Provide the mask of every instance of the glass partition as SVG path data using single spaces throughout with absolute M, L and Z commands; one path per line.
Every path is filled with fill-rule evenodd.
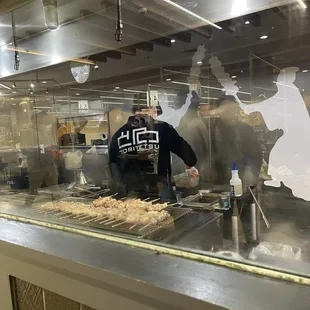
M 309 121 L 309 55 L 307 22 L 309 11 L 304 2 L 266 1 L 228 1 L 229 5 L 207 1 L 123 1 L 121 8 L 123 29 L 114 2 L 95 1 L 51 1 L 54 14 L 51 21 L 41 1 L 35 1 L 1 18 L 5 26 L 1 35 L 0 160 L 0 216 L 84 233 L 89 231 L 182 250 L 305 275 L 309 261 L 309 173 L 307 137 Z

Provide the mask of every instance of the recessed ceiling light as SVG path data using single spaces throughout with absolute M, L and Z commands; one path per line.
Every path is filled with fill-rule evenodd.
M 303 93 L 305 90 L 306 89 L 302 89 Z
M 16 91 L 11 92 L 14 94 L 16 94 Z
M 262 40 L 269 38 L 268 37 L 268 35 L 263 35 L 259 38 Z
M 14 100 L 13 96 L 11 99 L 12 100 Z
M 46 84 L 48 82 L 46 81 L 42 81 L 42 84 Z
M 307 7 L 307 5 L 303 2 L 305 1 L 299 0 L 296 1 L 301 5 L 301 7 L 304 9 L 308 8 Z
M 197 61 L 197 64 L 202 64 L 202 61 Z
M 177 41 L 175 39 L 171 39 L 171 43 L 175 43 Z
M 171 81 L 171 78 L 167 78 L 166 81 Z
M 116 92 L 116 89 L 112 90 L 115 92 Z
M 76 96 L 80 96 L 80 93 L 76 93 Z
M 238 76 L 234 75 L 232 76 L 230 77 L 232 78 L 236 78 Z
M 34 88 L 34 85 L 31 81 L 30 86 L 32 88 Z
M 11 104 L 15 106 L 17 104 L 15 103 Z
M 250 21 L 246 20 L 248 21 L 245 21 L 246 26 L 247 25 L 250 24 Z
M 304 73 L 307 73 L 309 71 L 306 69 L 301 71 Z
M 120 87 L 116 86 L 115 88 L 116 90 L 120 89 Z
M 16 83 L 14 82 L 13 81 L 12 88 L 16 88 Z

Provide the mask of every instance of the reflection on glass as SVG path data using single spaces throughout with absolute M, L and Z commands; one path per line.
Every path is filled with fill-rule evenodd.
M 24 50 L 21 60 L 21 70 L 31 67 L 32 71 L 2 80 L 0 103 L 0 215 L 17 214 L 21 218 L 38 219 L 45 225 L 49 222 L 57 223 L 64 229 L 72 226 L 85 232 L 91 229 L 99 233 L 117 233 L 121 236 L 136 238 L 141 242 L 158 242 L 165 247 L 177 247 L 184 252 L 189 250 L 245 262 L 258 263 L 274 268 L 296 271 L 301 264 L 310 262 L 308 240 L 310 236 L 309 223 L 309 148 L 306 139 L 309 132 L 309 71 L 307 42 L 309 38 L 308 13 L 297 5 L 271 9 L 259 2 L 266 10 L 237 18 L 220 21 L 219 16 L 239 15 L 253 8 L 249 1 L 232 1 L 226 5 L 194 1 L 180 4 L 154 2 L 142 11 L 130 2 L 124 3 L 123 11 L 126 18 L 122 43 L 115 43 L 115 10 L 106 3 L 94 0 L 94 12 L 90 12 L 85 1 L 60 2 L 43 0 L 44 12 L 40 9 L 41 24 L 33 18 L 23 30 L 40 31 L 25 38 L 20 28 L 20 47 Z M 201 6 L 210 6 L 210 12 L 217 12 L 209 25 L 196 24 Z M 7 48 L 2 51 L 1 64 L 6 65 L 9 61 L 11 32 L 6 32 L 0 42 Z M 48 29 L 56 29 L 59 25 L 57 9 L 66 22 L 56 33 L 48 32 L 42 22 L 44 17 Z M 68 60 L 46 68 L 45 58 L 39 55 L 50 55 L 48 64 Z M 233 186 L 240 185 L 239 177 L 243 187 L 237 195 Z M 18 14 L 16 24 L 26 25 Z M 261 41 L 262 34 L 267 34 L 268 40 Z M 195 14 L 187 14 L 185 10 L 192 10 Z M 285 11 L 290 22 L 283 17 Z M 82 67 L 81 62 L 91 64 Z M 26 48 L 37 53 L 28 53 Z

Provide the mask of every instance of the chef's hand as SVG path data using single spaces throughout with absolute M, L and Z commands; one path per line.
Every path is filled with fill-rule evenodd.
M 186 172 L 189 176 L 194 177 L 200 176 L 199 175 L 199 171 L 196 169 L 198 168 L 186 166 Z

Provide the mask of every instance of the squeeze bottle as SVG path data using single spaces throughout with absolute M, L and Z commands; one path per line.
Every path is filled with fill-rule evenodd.
M 239 177 L 238 171 L 236 165 L 234 161 L 232 169 L 232 177 L 230 181 L 231 193 L 232 196 L 238 197 L 243 195 L 242 182 L 240 178 Z

